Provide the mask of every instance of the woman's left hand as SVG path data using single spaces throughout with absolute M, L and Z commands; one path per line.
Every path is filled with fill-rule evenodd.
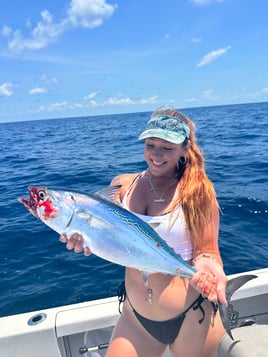
M 66 248 L 69 250 L 74 250 L 75 253 L 79 253 L 84 252 L 84 255 L 87 256 L 91 255 L 91 252 L 89 248 L 88 247 L 84 247 L 84 239 L 82 235 L 78 233 L 75 233 L 68 237 L 64 234 L 61 235 L 59 240 L 63 243 L 66 243 Z
M 227 279 L 222 267 L 216 260 L 205 257 L 200 257 L 195 263 L 195 267 L 197 270 L 197 272 L 190 281 L 191 285 L 210 301 L 214 302 L 218 301 L 227 306 L 227 302 L 225 294 L 225 290 Z

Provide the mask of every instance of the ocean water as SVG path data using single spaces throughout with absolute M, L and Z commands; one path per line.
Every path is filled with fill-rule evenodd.
M 0 161 L 0 289 L 1 293 L 0 308 L 0 316 L 8 315 L 113 296 L 124 275 L 124 268 L 105 261 L 95 256 L 85 257 L 81 254 L 70 253 L 60 241 L 58 235 L 35 218 L 17 201 L 17 197 L 28 196 L 27 187 L 31 185 L 40 185 L 65 188 L 92 193 L 108 185 L 115 175 L 126 172 L 139 172 L 146 168 L 143 156 L 143 144 L 136 140 L 149 118 L 150 113 L 131 114 L 7 123 L 1 124 Z M 187 109 L 182 111 L 195 121 L 198 141 L 205 156 L 208 175 L 214 183 L 222 211 L 219 242 L 225 268 L 227 274 L 268 267 L 268 227 L 267 223 L 268 211 L 268 103 L 248 104 Z

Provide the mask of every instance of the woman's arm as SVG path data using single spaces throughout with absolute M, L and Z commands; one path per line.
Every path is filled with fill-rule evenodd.
M 225 290 L 227 279 L 223 269 L 223 265 L 219 250 L 218 243 L 219 221 L 219 209 L 216 200 L 213 205 L 210 222 L 205 226 L 202 243 L 198 248 L 194 250 L 193 259 L 193 264 L 198 272 L 191 280 L 191 285 L 194 287 L 204 295 L 207 296 L 210 301 L 219 301 L 227 305 L 225 294 Z
M 219 264 L 223 266 L 222 260 L 220 254 L 218 243 L 219 225 L 219 210 L 216 200 L 212 207 L 211 218 L 207 225 L 206 225 L 204 229 L 203 236 L 200 246 L 195 249 L 193 255 L 193 260 L 197 261 L 205 255 L 209 256 L 214 257 Z

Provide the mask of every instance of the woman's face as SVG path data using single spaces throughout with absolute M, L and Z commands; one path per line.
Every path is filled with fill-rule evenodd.
M 149 138 L 145 140 L 144 153 L 145 159 L 148 165 L 151 175 L 173 177 L 177 167 L 177 163 L 181 156 L 184 156 L 186 152 L 186 147 L 182 144 L 174 144 L 164 140 L 156 138 Z

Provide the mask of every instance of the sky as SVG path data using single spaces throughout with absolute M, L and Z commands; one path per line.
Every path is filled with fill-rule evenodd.
M 219 105 L 262 102 L 268 101 L 268 1 L 264 0 L 58 0 L 10 0 L 0 2 L 0 122 L 32 120 L 128 113 L 151 111 L 166 105 L 179 109 Z

